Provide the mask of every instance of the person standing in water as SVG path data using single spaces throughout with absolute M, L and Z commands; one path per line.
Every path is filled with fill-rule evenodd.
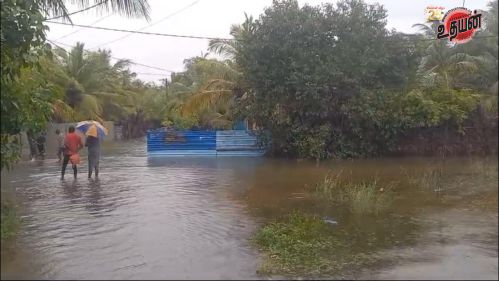
M 92 170 L 95 169 L 95 178 L 98 178 L 99 169 L 100 149 L 100 139 L 96 137 L 88 135 L 86 139 L 85 146 L 87 146 L 88 150 L 88 178 L 90 179 L 92 175 Z
M 73 167 L 74 175 L 75 180 L 77 176 L 77 166 L 80 162 L 79 151 L 83 146 L 82 140 L 80 136 L 75 133 L 75 126 L 69 126 L 68 133 L 65 138 L 64 143 L 65 148 L 64 151 L 64 157 L 62 166 L 61 177 L 63 181 L 66 168 L 69 162 L 71 162 Z
M 57 156 L 59 160 L 60 163 L 63 158 L 64 152 L 64 136 L 60 131 L 59 129 L 56 129 L 55 133 L 57 136 L 58 149 L 57 150 Z
M 37 144 L 38 152 L 39 157 L 43 160 L 45 155 L 45 141 L 46 143 L 45 133 L 41 132 L 43 133 L 40 133 L 36 140 Z
M 30 156 L 29 156 L 31 161 L 35 161 L 37 155 L 36 142 L 33 130 L 29 129 L 28 129 L 26 133 L 29 145 L 30 152 Z

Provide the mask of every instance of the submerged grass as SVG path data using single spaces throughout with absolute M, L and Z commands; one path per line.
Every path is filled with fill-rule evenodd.
M 441 191 L 443 187 L 443 179 L 444 179 L 442 170 L 441 166 L 437 168 L 431 168 L 424 171 L 421 176 L 417 178 L 417 182 L 421 188 L 429 190 L 432 189 L 435 191 Z
M 368 182 L 355 183 L 351 181 L 341 179 L 340 175 L 341 173 L 326 176 L 323 181 L 316 185 L 315 190 L 315 195 L 328 201 L 342 205 L 347 205 L 352 212 L 358 214 L 366 214 L 371 213 L 378 214 L 384 212 L 391 206 L 393 199 L 393 194 L 390 186 L 380 186 L 377 180 L 368 181 Z
M 337 274 L 344 268 L 365 263 L 370 260 L 367 255 L 360 253 L 354 254 L 348 242 L 335 236 L 333 227 L 327 224 L 319 217 L 306 215 L 295 212 L 281 220 L 270 223 L 261 228 L 255 236 L 255 242 L 265 254 L 265 260 L 261 266 L 259 272 L 263 274 L 282 274 L 292 276 L 319 276 Z
M 444 168 L 441 166 L 431 167 L 424 170 L 422 174 L 413 177 L 411 181 L 424 190 L 429 190 L 437 192 L 457 189 L 470 188 L 476 191 L 480 191 L 491 184 L 496 185 L 498 177 L 498 165 L 489 161 L 485 161 L 475 160 L 468 164 L 463 164 L 464 168 L 457 170 L 446 170 L 444 173 Z
M 474 177 L 479 177 L 485 179 L 496 179 L 497 181 L 498 175 L 498 170 L 497 159 L 494 161 L 481 161 L 477 160 L 473 161 L 470 167 L 471 176 Z
M 0 228 L 1 240 L 3 242 L 8 239 L 12 237 L 16 232 L 18 228 L 19 222 L 14 210 L 13 206 L 11 206 L 11 204 L 5 202 L 1 202 L 1 224 Z
M 424 200 L 422 204 L 408 204 L 409 208 L 425 206 L 435 201 L 425 199 L 437 198 L 437 205 L 447 200 L 445 196 L 426 196 L 428 191 L 449 191 L 450 195 L 459 194 L 449 203 L 469 206 L 476 204 L 492 209 L 497 209 L 497 165 L 481 162 L 471 162 L 471 164 L 447 169 L 440 165 L 435 165 L 415 175 L 407 173 L 402 184 L 397 184 L 398 201 L 406 191 L 419 197 L 394 202 L 395 182 L 387 184 L 375 179 L 364 181 L 357 181 L 352 177 L 341 176 L 341 173 L 331 174 L 309 189 L 318 204 L 312 213 L 331 214 L 338 219 L 336 224 L 328 223 L 320 217 L 293 212 L 292 214 L 267 224 L 260 228 L 254 240 L 266 257 L 258 272 L 265 274 L 276 274 L 293 277 L 314 277 L 343 278 L 364 268 L 375 265 L 379 262 L 397 262 L 390 257 L 384 257 L 381 251 L 396 246 L 416 245 L 419 240 L 419 234 L 423 229 L 420 221 L 411 219 L 411 213 L 405 213 L 407 203 L 413 200 Z M 425 189 L 414 192 L 414 188 Z M 400 202 L 405 205 L 400 209 Z

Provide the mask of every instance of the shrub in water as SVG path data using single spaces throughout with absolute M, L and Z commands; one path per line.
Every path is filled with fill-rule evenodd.
M 381 187 L 376 180 L 368 182 L 356 183 L 349 181 L 341 180 L 339 174 L 336 175 L 326 176 L 323 181 L 316 185 L 315 194 L 326 200 L 330 201 L 334 203 L 348 205 L 353 213 L 362 214 L 371 213 L 378 214 L 386 210 L 392 203 L 393 194 L 388 187 Z

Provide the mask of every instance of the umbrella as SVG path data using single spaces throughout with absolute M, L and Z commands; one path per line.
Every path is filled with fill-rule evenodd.
M 76 128 L 77 129 L 83 133 L 88 136 L 93 136 L 101 139 L 105 138 L 103 137 L 108 134 L 108 130 L 100 123 L 97 121 L 89 120 L 91 121 L 82 121 L 77 123 Z

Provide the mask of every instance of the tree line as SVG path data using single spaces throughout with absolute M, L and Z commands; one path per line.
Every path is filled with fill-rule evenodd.
M 453 46 L 446 40 L 436 40 L 436 24 L 414 24 L 422 31 L 412 35 L 386 29 L 387 11 L 379 4 L 367 4 L 360 0 L 345 0 L 319 6 L 299 6 L 297 1 L 275 1 L 257 20 L 248 16 L 244 24 L 232 27 L 233 40 L 214 40 L 209 46 L 235 63 L 241 77 L 232 88 L 235 101 L 232 111 L 242 117 L 251 119 L 266 130 L 262 137 L 267 139 L 271 154 L 305 158 L 327 158 L 372 157 L 414 150 L 418 153 L 446 154 L 459 153 L 497 153 L 497 92 L 498 60 L 497 1 L 490 2 L 484 14 L 484 26 L 469 43 Z
M 467 139 L 458 148 L 473 143 L 482 152 L 497 152 L 497 78 L 498 74 L 497 1 L 490 2 L 484 14 L 484 26 L 469 43 L 454 46 L 443 40 L 436 40 L 436 24 L 415 24 L 422 31 L 413 35 L 386 29 L 387 11 L 379 4 L 367 4 L 360 0 L 345 0 L 319 6 L 299 6 L 295 0 L 276 1 L 256 19 L 246 16 L 244 23 L 232 25 L 230 33 L 232 40 L 218 39 L 209 41 L 209 53 L 184 60 L 185 69 L 159 84 L 142 82 L 130 69 L 130 60 L 113 60 L 110 50 L 85 51 L 84 43 L 78 43 L 68 51 L 46 43 L 44 19 L 51 15 L 68 16 L 62 1 L 36 1 L 2 0 L 1 150 L 3 168 L 9 166 L 19 158 L 19 144 L 15 136 L 24 130 L 42 131 L 48 122 L 72 122 L 88 119 L 114 121 L 125 126 L 129 137 L 141 136 L 150 127 L 169 126 L 177 128 L 230 129 L 236 120 L 249 120 L 259 128 L 258 133 L 270 154 L 315 159 L 380 156 L 417 147 L 427 148 L 426 143 L 444 142 L 435 149 L 451 150 L 448 140 Z M 128 16 L 148 16 L 147 1 L 109 1 L 102 7 L 119 11 Z M 470 134 L 469 127 L 475 128 L 477 133 Z

